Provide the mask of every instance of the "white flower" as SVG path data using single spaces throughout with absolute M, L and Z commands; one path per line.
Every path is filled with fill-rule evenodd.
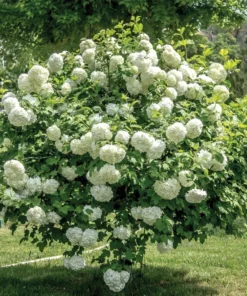
M 198 81 L 199 79 L 200 84 L 204 84 L 206 85 L 210 84 L 214 84 L 215 82 L 212 78 L 204 74 L 202 74 L 198 76 Z
M 16 98 L 16 95 L 12 92 L 8 92 L 4 94 L 2 98 L 2 104 L 5 100 L 6 99 L 10 97 L 12 97 Z
M 130 105 L 126 103 L 126 104 L 121 105 L 118 112 L 119 112 L 119 115 L 123 117 L 126 117 L 133 112 L 134 109 L 133 106 Z
M 150 58 L 148 58 L 145 51 L 141 51 L 143 52 L 135 52 L 129 55 L 128 58 L 132 64 L 133 65 L 138 67 L 138 69 L 139 73 L 143 73 L 147 71 L 152 64 L 152 62 Z
M 78 155 L 82 155 L 88 152 L 88 148 L 83 145 L 83 141 L 80 139 L 73 139 L 70 144 L 70 148 L 73 154 Z
M 186 82 L 184 81 L 179 81 L 176 86 L 177 95 L 179 96 L 183 96 L 186 92 L 188 88 L 188 86 Z
M 222 112 L 222 107 L 218 104 L 214 103 L 212 104 L 207 107 L 208 119 L 209 121 L 214 122 L 220 120 L 220 119 Z
M 217 99 L 220 99 L 220 101 L 225 102 L 229 97 L 230 96 L 229 91 L 224 85 L 216 85 L 213 90 L 213 95 L 217 96 Z
M 120 55 L 115 55 L 111 56 L 109 64 L 109 68 L 110 72 L 116 71 L 118 68 L 118 66 L 123 64 L 124 62 L 124 58 Z
M 92 114 L 88 119 L 89 125 L 93 126 L 92 125 L 94 124 L 101 123 L 103 119 L 103 116 L 99 116 L 101 115 L 98 113 L 94 114 Z
M 164 48 L 164 50 L 161 55 L 162 60 L 169 66 L 175 68 L 177 68 L 181 62 L 181 58 L 179 54 L 175 51 L 171 45 L 165 45 Z
M 105 73 L 101 71 L 96 71 L 92 72 L 90 77 L 92 82 L 97 84 L 102 87 L 106 87 L 108 82 L 107 79 L 107 77 Z
M 18 201 L 22 199 L 20 198 L 22 198 L 20 194 L 16 193 L 12 188 L 7 188 L 6 190 L 5 188 L 4 194 L 3 194 L 5 198 L 7 198 L 11 200 L 12 201 Z M 4 202 L 3 200 L 3 204 L 5 204 Z
M 224 82 L 227 77 L 227 73 L 223 66 L 221 64 L 217 63 L 212 63 L 209 68 L 208 75 L 211 78 L 217 83 Z
M 90 65 L 94 63 L 95 62 L 95 58 L 96 50 L 95 48 L 89 48 L 85 50 L 82 55 L 83 60 L 85 63 Z
M 169 87 L 174 87 L 176 86 L 178 81 L 177 82 L 176 76 L 175 76 L 171 74 L 167 74 L 167 77 L 166 82 Z
M 9 97 L 5 99 L 3 103 L 4 109 L 7 115 L 8 114 L 11 112 L 12 108 L 13 109 L 17 107 L 17 109 L 20 105 L 18 100 L 14 97 Z
M 189 65 L 182 65 L 179 67 L 179 71 L 183 74 L 183 80 L 186 82 L 190 81 L 191 79 L 192 81 L 196 79 L 197 75 L 196 71 L 188 66 Z
M 76 271 L 80 270 L 86 267 L 86 264 L 84 258 L 80 256 L 74 255 L 73 257 L 69 258 L 64 258 L 64 267 L 71 270 Z
M 94 185 L 90 190 L 90 191 L 92 195 L 95 199 L 96 200 L 100 202 L 106 202 L 110 201 L 113 197 L 113 192 L 111 188 L 111 187 L 104 185 Z
M 187 132 L 186 128 L 185 127 L 182 123 L 176 122 L 175 123 L 167 128 L 166 133 L 167 138 L 172 142 L 175 142 L 173 143 L 177 144 L 182 141 L 183 141 L 186 136 Z
M 17 127 L 20 127 L 28 125 L 30 120 L 30 116 L 28 112 L 24 109 L 20 107 L 15 107 L 17 108 L 12 109 L 8 115 L 8 119 L 11 124 Z
M 160 104 L 152 103 L 151 105 L 147 107 L 146 112 L 149 119 L 155 121 L 159 121 L 161 118 L 161 114 L 160 112 L 161 108 Z
M 5 162 L 3 167 L 4 169 L 4 175 L 7 179 L 8 178 L 16 180 L 21 180 L 24 178 L 25 174 L 25 169 L 22 163 L 16 160 L 8 160 L 10 161 Z
M 126 131 L 121 130 L 119 131 L 118 131 L 115 137 L 115 141 L 126 145 L 129 143 L 130 137 L 129 133 Z
M 118 182 L 120 180 L 121 176 L 120 171 L 116 169 L 114 165 L 105 164 L 100 170 L 99 172 L 100 178 L 102 178 L 104 181 L 104 183 L 114 184 Z M 96 185 L 101 185 L 101 184 L 93 184 Z
M 63 69 L 63 57 L 59 54 L 55 53 L 51 55 L 48 60 L 48 68 L 51 73 L 54 73 L 59 71 Z
M 112 132 L 110 130 L 110 126 L 106 123 L 98 123 L 93 125 L 91 131 L 93 140 L 97 141 L 102 140 L 110 140 L 112 137 Z
M 84 64 L 83 59 L 81 55 L 76 55 L 74 58 L 74 63 L 79 66 L 82 67 L 84 67 Z
M 197 153 L 197 161 L 203 168 L 210 169 L 212 165 L 212 155 L 211 153 L 207 151 L 202 149 L 202 150 L 199 151 L 199 153 Z
M 94 221 L 101 218 L 102 214 L 102 210 L 98 207 L 93 208 L 89 205 L 86 205 L 85 207 L 84 205 L 83 212 L 86 216 L 87 215 L 90 221 Z
M 192 172 L 187 170 L 182 170 L 184 171 L 180 171 L 178 175 L 178 179 L 180 183 L 183 187 L 189 187 L 193 185 L 194 184 L 193 179 L 193 174 Z
M 137 39 L 140 40 L 145 40 L 149 41 L 150 40 L 149 36 L 145 33 L 142 33 L 138 35 Z
M 168 87 L 167 89 L 166 87 L 165 95 L 172 100 L 172 101 L 176 99 L 178 94 L 176 90 L 177 89 L 171 88 L 173 87 Z M 179 81 L 178 83 L 180 83 Z
M 204 92 L 202 88 L 199 84 L 195 83 L 191 83 L 187 84 L 187 91 L 185 92 L 185 96 L 186 98 L 194 100 L 194 99 L 198 99 L 198 100 L 202 98 L 204 96 Z
M 11 187 L 15 189 L 20 191 L 24 190 L 25 187 L 28 179 L 28 177 L 25 173 L 22 179 L 7 178 L 7 184 Z
M 207 196 L 207 192 L 203 190 L 197 189 L 192 189 L 190 190 L 186 193 L 185 198 L 188 201 L 186 202 L 193 203 L 199 203 L 204 200 L 205 200 Z
M 198 119 L 192 119 L 185 125 L 187 132 L 187 137 L 193 139 L 199 137 L 201 135 L 203 127 L 203 123 Z
M 37 121 L 37 117 L 31 109 L 30 109 L 28 110 L 27 111 L 27 112 L 29 116 L 29 120 L 27 125 L 30 125 L 36 122 Z
M 21 74 L 18 79 L 18 87 L 22 92 L 27 93 L 31 93 L 33 90 L 33 88 L 28 76 L 28 74 Z
M 127 228 L 122 225 L 119 226 L 114 228 L 113 232 L 113 236 L 116 238 L 120 239 L 121 240 L 127 240 L 131 235 L 131 231 Z
M 165 142 L 161 140 L 155 140 L 155 141 L 152 145 L 147 152 L 147 157 L 150 159 L 156 159 L 161 158 L 162 155 L 166 147 Z
M 74 228 L 68 228 L 68 229 L 65 234 L 69 241 L 72 245 L 79 245 L 81 241 L 83 234 L 83 233 L 82 229 L 77 227 L 72 227 Z
M 59 140 L 60 136 L 61 138 L 61 130 L 55 125 L 50 126 L 49 129 L 48 127 L 46 131 L 48 139 L 52 141 L 56 141 Z
M 223 153 L 221 153 L 222 157 L 223 157 L 223 161 L 221 162 L 220 162 L 215 159 L 212 160 L 212 165 L 210 169 L 214 171 L 220 171 L 224 170 L 228 162 L 228 160 L 225 154 Z
M 113 116 L 118 113 L 119 107 L 118 105 L 113 103 L 110 103 L 106 105 L 106 113 L 111 116 Z
M 154 184 L 154 190 L 156 193 L 158 195 L 163 199 L 167 200 L 171 200 L 177 197 L 181 188 L 180 184 L 179 183 L 176 179 L 172 178 L 170 178 L 163 182 L 159 181 L 156 181 Z
M 54 179 L 49 179 L 45 181 L 42 185 L 42 189 L 45 194 L 52 194 L 56 193 L 59 186 L 59 182 Z
M 149 50 L 146 56 L 146 60 L 147 58 L 151 63 L 151 65 L 155 66 L 157 65 L 159 60 L 158 59 L 156 51 L 154 49 L 150 49 L 152 50 Z M 165 71 L 162 71 L 158 73 L 159 76 L 159 73 L 162 77 L 162 79 L 163 81 L 165 77 L 166 79 L 166 73 L 164 74 Z
M 54 90 L 51 83 L 44 83 L 44 85 L 43 83 L 39 92 L 39 95 L 44 98 L 48 98 L 52 96 L 54 94 Z
M 37 193 L 41 193 L 42 191 L 42 183 L 40 177 L 33 177 L 35 178 L 30 178 L 27 180 L 26 187 L 30 194 L 32 195 L 36 193 L 37 191 Z
M 82 68 L 77 68 L 79 67 L 75 68 L 74 68 L 71 75 L 72 77 L 73 78 L 74 78 L 77 83 L 81 83 L 85 81 L 88 77 L 87 72 Z
M 48 81 L 49 75 L 49 71 L 45 68 L 39 65 L 35 65 L 29 70 L 28 74 L 28 78 L 34 90 L 37 92 L 40 90 L 42 85 Z
M 90 247 L 96 243 L 98 239 L 98 232 L 96 230 L 92 229 L 86 229 L 83 233 L 83 234 L 79 243 L 80 246 L 86 247 Z
M 40 207 L 36 206 L 32 208 L 31 208 L 27 211 L 26 215 L 28 222 L 35 224 L 41 224 L 41 225 L 46 223 L 46 215 L 44 211 Z
M 141 93 L 142 91 L 142 84 L 139 80 L 134 77 L 127 77 L 125 78 L 126 82 L 126 86 L 127 90 L 130 94 L 135 96 Z
M 154 137 L 144 132 L 140 131 L 134 133 L 131 139 L 131 145 L 137 150 L 141 152 L 148 152 L 148 151 L 154 143 L 155 139 Z
M 80 44 L 80 50 L 81 54 L 83 54 L 85 50 L 92 48 L 96 48 L 96 46 L 95 42 L 91 39 L 85 39 L 87 40 L 83 40 Z
M 137 207 L 132 207 L 131 210 L 131 216 L 136 220 L 141 220 L 142 218 L 142 212 L 143 208 L 139 206 Z
M 165 242 L 161 243 L 157 243 L 157 249 L 159 253 L 166 253 L 172 250 L 173 248 L 173 242 L 170 240 L 168 240 L 167 245 Z
M 68 82 L 64 82 L 61 87 L 61 94 L 65 96 L 69 94 L 71 91 L 71 86 Z
M 144 208 L 142 210 L 142 218 L 145 223 L 151 226 L 155 223 L 157 219 L 160 219 L 162 215 L 162 211 L 159 207 L 153 206 L 154 207 L 150 207 Z
M 172 113 L 172 110 L 174 106 L 174 104 L 170 98 L 168 97 L 163 97 L 159 103 L 157 104 L 159 105 L 164 116 L 168 115 Z
M 24 96 L 23 95 L 22 99 L 29 102 L 29 104 L 31 104 L 33 106 L 38 106 L 39 104 L 39 100 L 37 98 L 32 96 L 32 95 L 29 94 Z
M 49 212 L 46 217 L 48 222 L 51 223 L 55 224 L 59 224 L 61 219 L 62 219 L 57 213 L 53 212 Z
M 118 272 L 111 269 L 108 269 L 104 274 L 103 279 L 104 277 L 104 281 L 111 291 L 115 292 L 119 292 L 124 289 L 125 285 L 128 281 L 130 277 L 130 274 L 126 271 L 124 271 Z
M 88 172 L 87 172 L 86 176 L 87 180 L 93 184 L 94 185 L 105 185 L 106 183 L 103 173 L 102 175 L 101 172 L 97 171 L 96 167 L 92 173 Z
M 153 47 L 151 43 L 147 40 L 142 39 L 141 41 L 140 39 L 139 46 L 141 47 L 145 50 L 148 51 L 152 49 L 153 49 Z
M 74 166 L 71 167 L 67 166 L 68 167 L 63 167 L 62 170 L 61 174 L 63 174 L 61 175 L 69 181 L 72 181 L 79 176 L 74 172 L 76 171 L 76 167 Z

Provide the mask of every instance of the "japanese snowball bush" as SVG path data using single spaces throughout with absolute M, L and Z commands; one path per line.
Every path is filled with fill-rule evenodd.
M 11 92 L 4 91 L 1 100 L 1 186 L 0 209 L 5 215 L 5 221 L 10 220 L 14 229 L 21 224 L 26 225 L 25 237 L 31 236 L 41 249 L 55 240 L 68 245 L 64 264 L 67 269 L 78 270 L 85 267 L 83 251 L 108 238 L 109 246 L 103 250 L 98 259 L 104 270 L 103 279 L 112 291 L 117 292 L 122 290 L 130 279 L 130 265 L 141 262 L 148 242 L 156 243 L 159 251 L 163 253 L 175 248 L 184 239 L 204 241 L 208 234 L 208 223 L 224 228 L 233 218 L 235 211 L 232 201 L 221 195 L 221 184 L 228 176 L 229 157 L 224 150 L 224 144 L 221 140 L 222 132 L 220 128 L 229 94 L 226 82 L 227 72 L 221 64 L 213 63 L 200 67 L 195 67 L 184 60 L 182 56 L 170 45 L 160 43 L 155 45 L 150 42 L 148 36 L 141 32 L 123 35 L 117 28 L 113 31 L 102 31 L 93 39 L 81 40 L 79 53 L 64 52 L 52 54 L 47 63 L 33 65 L 28 72 L 20 75 L 17 89 Z M 39 232 L 43 236 L 41 241 L 36 237 Z

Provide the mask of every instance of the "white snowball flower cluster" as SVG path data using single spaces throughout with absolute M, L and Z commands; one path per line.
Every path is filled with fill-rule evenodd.
M 106 105 L 106 113 L 111 116 L 113 116 L 118 113 L 119 107 L 118 105 L 113 103 L 110 103 Z
M 196 83 L 191 83 L 187 84 L 187 91 L 185 93 L 185 97 L 189 99 L 195 100 L 199 100 L 203 97 L 204 97 L 205 94 L 202 87 L 198 84 Z
M 132 207 L 131 210 L 131 216 L 136 220 L 141 220 L 142 218 L 142 212 L 143 208 L 139 206 L 137 207 Z
M 160 121 L 161 117 L 161 107 L 160 105 L 156 103 L 152 103 L 152 104 L 148 106 L 146 110 L 148 118 L 151 120 L 156 121 Z
M 111 269 L 108 269 L 104 274 L 103 276 L 105 284 L 108 286 L 111 291 L 115 292 L 119 292 L 124 289 L 126 284 L 129 280 L 130 277 L 130 273 L 126 271 L 120 271 L 122 272 L 115 271 Z
M 183 81 L 180 81 L 177 83 L 176 89 L 172 87 L 167 87 L 165 91 L 165 94 L 167 98 L 171 99 L 172 101 L 175 100 L 177 98 L 178 94 L 181 95 L 181 91 L 180 91 L 180 94 L 179 93 L 178 91 L 179 91 L 179 88 L 181 88 L 180 84 L 183 83 Z M 186 86 L 188 85 L 185 82 Z M 187 90 L 187 87 L 186 87 L 186 90 Z M 183 95 L 185 91 L 183 92 Z M 176 89 L 178 89 L 177 91 Z
M 42 88 L 43 84 L 47 83 L 49 76 L 49 71 L 45 68 L 39 65 L 34 65 L 29 71 L 26 78 L 27 82 L 27 84 L 31 85 L 31 88 L 33 92 L 39 93 Z M 21 90 L 25 92 L 24 90 L 20 89 Z M 29 92 L 31 92 L 30 90 Z
M 161 243 L 157 243 L 157 249 L 159 253 L 166 253 L 172 250 L 173 248 L 173 241 L 169 240 L 168 241 L 166 244 L 165 242 Z
M 81 55 L 76 55 L 74 58 L 74 63 L 78 66 L 83 67 L 84 65 L 83 59 Z
M 78 68 L 74 68 L 71 74 L 72 78 L 74 78 L 77 83 L 81 83 L 85 81 L 88 77 L 88 75 L 86 71 L 82 68 L 76 67 Z
M 144 222 L 149 225 L 151 226 L 155 223 L 157 219 L 160 219 L 162 215 L 162 210 L 158 207 L 155 206 L 151 207 L 147 207 L 142 209 L 142 212 L 141 216 Z
M 214 122 L 220 120 L 220 119 L 222 112 L 222 108 L 219 104 L 215 103 L 212 104 L 207 107 L 207 111 L 208 119 L 209 121 Z
M 185 196 L 186 201 L 190 203 L 199 203 L 204 200 L 205 200 L 207 196 L 207 192 L 203 190 L 197 189 L 192 189 L 188 191 Z
M 43 183 L 42 184 L 42 191 L 46 194 L 55 194 L 57 191 L 59 186 L 59 182 L 54 179 L 48 179 Z
M 110 140 L 112 137 L 112 131 L 111 133 L 109 124 L 105 123 L 99 123 L 94 125 L 93 124 L 91 131 L 93 140 L 97 141 L 102 140 Z
M 200 82 L 200 84 L 206 85 L 215 84 L 215 81 L 210 77 L 204 74 L 202 74 L 197 77 L 199 82 Z
M 18 102 L 17 98 L 13 97 L 10 97 L 6 98 L 3 102 L 4 109 L 7 115 L 8 114 L 10 113 L 12 109 L 20 107 L 19 100 Z
M 69 153 L 68 152 L 64 150 L 65 144 L 68 144 L 70 140 L 70 137 L 69 136 L 64 134 L 64 135 L 61 136 L 61 138 L 55 141 L 55 146 L 58 151 L 63 153 L 65 154 Z
M 174 106 L 174 104 L 170 98 L 171 97 L 163 97 L 162 99 L 161 97 L 161 101 L 157 104 L 160 106 L 160 109 L 163 115 L 165 116 L 171 114 Z
M 101 123 L 103 119 L 103 116 L 102 116 L 98 113 L 91 115 L 88 120 L 90 126 L 91 126 L 95 124 Z
M 39 106 L 39 102 L 38 98 L 35 97 L 30 94 L 24 96 L 23 95 L 22 100 L 26 101 L 33 106 Z
M 6 179 L 7 184 L 11 187 L 15 188 L 17 190 L 23 190 L 27 182 L 28 178 L 28 177 L 25 173 L 25 169 L 22 163 L 16 160 L 10 160 L 6 162 L 5 162 L 3 167 L 4 169 L 4 175 Z
M 203 127 L 203 122 L 202 124 L 201 120 L 195 118 L 195 119 L 190 120 L 185 126 L 185 127 L 187 131 L 187 137 L 193 139 L 199 137 L 201 135 Z
M 166 82 L 169 87 L 174 87 L 178 84 L 177 83 L 183 80 L 183 74 L 181 72 L 174 69 L 172 70 L 170 70 L 167 74 Z
M 203 168 L 210 169 L 212 165 L 212 154 L 206 150 L 202 149 L 197 154 L 197 161 Z
M 88 152 L 92 152 L 93 148 L 93 137 L 91 132 L 88 132 L 79 139 L 73 139 L 70 144 L 70 146 L 72 153 L 78 155 L 82 155 Z
M 171 45 L 166 45 L 163 47 L 163 51 L 161 55 L 162 60 L 169 66 L 175 68 L 177 68 L 181 62 L 181 58 L 180 56 L 174 49 Z
M 146 158 L 153 159 L 157 159 L 161 158 L 162 155 L 165 150 L 166 146 L 165 142 L 161 140 L 155 140 L 147 152 L 146 156 L 148 157 Z
M 120 171 L 116 169 L 114 165 L 105 164 L 98 172 L 96 169 L 90 175 L 89 171 L 86 176 L 89 182 L 90 182 L 94 185 L 105 185 L 106 183 L 113 184 L 117 183 L 121 177 Z
M 52 141 L 56 141 L 59 140 L 60 136 L 61 138 L 61 132 L 60 128 L 55 125 L 50 126 L 49 129 L 48 127 L 46 131 L 48 139 Z
M 92 195 L 95 199 L 97 201 L 102 202 L 106 202 L 110 201 L 113 197 L 113 192 L 111 188 L 111 187 L 104 185 L 94 185 L 90 190 L 90 191 Z
M 64 82 L 61 87 L 61 94 L 64 96 L 68 95 L 71 91 L 72 89 L 71 84 L 68 82 Z
M 135 77 L 126 77 L 125 79 L 126 83 L 126 87 L 128 91 L 131 95 L 135 96 L 141 93 L 142 93 L 142 85 L 140 81 Z
M 78 245 L 84 247 L 89 247 L 96 243 L 98 239 L 98 233 L 96 230 L 92 229 L 87 229 L 84 231 L 81 230 L 83 229 L 76 227 L 72 227 L 74 228 L 69 228 L 66 232 L 66 236 L 72 245 Z
M 64 64 L 62 55 L 55 53 L 54 53 L 49 57 L 48 62 L 48 70 L 52 73 L 54 73 L 58 72 L 63 69 L 63 64 Z
M 16 98 L 16 95 L 12 92 L 9 92 L 5 93 L 2 97 L 2 104 L 7 98 L 12 97 Z
M 180 171 L 178 175 L 178 179 L 180 183 L 183 187 L 189 187 L 193 185 L 194 184 L 193 179 L 193 173 L 191 171 L 187 170 L 182 170 L 184 171 Z
M 123 130 L 119 130 L 116 135 L 114 140 L 117 142 L 121 143 L 125 145 L 127 145 L 129 143 L 130 137 L 129 133 L 128 132 Z
M 142 152 L 148 152 L 151 147 L 155 141 L 155 138 L 149 134 L 141 131 L 138 131 L 133 134 L 131 138 L 131 144 L 137 151 Z
M 93 72 L 92 72 L 90 77 L 92 82 L 97 84 L 102 87 L 106 87 L 108 82 L 107 77 L 105 73 L 101 71 L 95 71 Z
M 88 217 L 90 221 L 94 221 L 101 218 L 102 214 L 102 210 L 98 207 L 93 208 L 89 205 L 85 205 L 83 209 L 83 213 L 88 216 Z
M 30 195 L 34 195 L 36 193 L 41 193 L 42 191 L 42 182 L 40 177 L 36 177 L 32 178 L 29 178 L 26 183 L 26 188 L 28 191 Z
M 228 161 L 228 160 L 225 154 L 222 152 L 221 154 L 223 158 L 223 160 L 224 161 L 220 162 L 213 158 L 212 160 L 211 167 L 210 169 L 214 171 L 220 171 L 224 170 L 227 165 Z
M 170 178 L 163 182 L 161 181 L 156 181 L 154 184 L 154 190 L 158 196 L 159 195 L 162 199 L 168 200 L 171 200 L 177 197 L 181 188 L 181 187 L 178 181 L 174 178 Z
M 16 107 L 12 109 L 8 115 L 8 119 L 11 124 L 17 127 L 21 127 L 29 125 L 35 122 L 36 122 L 37 118 L 34 114 L 32 110 L 25 110 L 24 108 L 20 107 Z
M 220 101 L 224 102 L 229 98 L 230 94 L 228 89 L 223 85 L 216 85 L 213 90 L 213 95 L 215 95 Z
M 85 50 L 82 55 L 83 61 L 84 63 L 89 65 L 89 66 L 93 65 L 93 64 L 95 61 L 96 49 L 94 48 L 89 48 Z
M 68 167 L 63 167 L 61 172 L 62 176 L 68 180 L 68 181 L 72 181 L 79 176 L 75 173 L 75 172 L 77 168 L 74 166 L 71 167 L 67 166 Z
M 86 50 L 92 48 L 96 48 L 96 46 L 95 42 L 91 39 L 87 39 L 82 41 L 81 41 L 80 45 L 79 45 L 80 47 L 80 51 L 82 55 L 85 51 Z
M 212 63 L 209 68 L 208 73 L 207 73 L 209 77 L 213 79 L 216 83 L 220 83 L 226 80 L 227 76 L 227 72 L 226 71 L 222 65 L 218 63 Z
M 46 218 L 49 223 L 55 224 L 59 224 L 61 219 L 62 219 L 57 213 L 53 212 L 49 212 L 48 214 L 47 212 Z
M 75 255 L 70 258 L 64 258 L 64 267 L 71 270 L 76 271 L 80 270 L 86 267 L 85 259 L 81 256 L 80 256 Z
M 32 208 L 31 208 L 27 211 L 26 215 L 28 222 L 35 224 L 46 224 L 46 215 L 44 211 L 40 207 L 36 206 Z
M 124 58 L 120 55 L 114 55 L 112 56 L 111 56 L 109 64 L 109 68 L 110 72 L 113 72 L 117 70 L 118 68 L 118 66 L 122 65 L 124 62 Z
M 124 225 L 120 225 L 120 226 L 114 228 L 113 232 L 113 236 L 116 238 L 120 239 L 121 240 L 126 240 L 131 236 L 131 232 L 128 228 L 123 226 Z
M 187 130 L 185 126 L 181 123 L 179 122 L 175 122 L 175 123 L 168 127 L 166 131 L 166 135 L 169 141 L 174 142 L 176 144 L 178 144 L 180 142 L 182 142 L 185 138 L 187 134 Z
M 121 105 L 118 112 L 120 116 L 124 117 L 125 118 L 132 113 L 134 109 L 132 105 L 131 107 L 131 105 L 126 103 L 126 104 Z
M 100 159 L 101 159 L 106 162 L 113 165 L 122 161 L 125 157 L 126 153 L 124 149 L 115 145 L 111 144 L 107 144 L 100 148 L 99 155 Z
M 186 91 L 187 93 L 188 88 L 188 84 L 184 81 L 179 81 L 176 86 L 176 90 L 177 96 L 181 96 L 185 95 Z
M 183 64 L 179 67 L 179 71 L 182 73 L 183 77 L 183 80 L 186 82 L 193 81 L 197 78 L 197 74 L 195 70 L 191 68 L 188 64 Z

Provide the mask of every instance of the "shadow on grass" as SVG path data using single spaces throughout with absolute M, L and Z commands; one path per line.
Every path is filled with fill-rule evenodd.
M 0 296 L 78 296 L 109 296 L 113 295 L 130 296 L 179 296 L 200 296 L 219 295 L 218 291 L 203 285 L 203 281 L 199 277 L 192 277 L 188 275 L 189 270 L 161 267 L 146 266 L 142 277 L 134 270 L 131 281 L 126 286 L 125 290 L 119 293 L 110 292 L 108 288 L 103 282 L 102 273 L 98 268 L 88 267 L 80 272 L 69 271 L 62 267 L 58 266 L 42 266 L 30 265 L 24 266 L 0 269 Z

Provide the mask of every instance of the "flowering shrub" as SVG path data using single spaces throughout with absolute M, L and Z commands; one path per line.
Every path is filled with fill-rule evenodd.
M 4 92 L 2 99 L 1 123 L 3 130 L 1 137 L 1 190 L 0 209 L 5 215 L 5 220 L 11 220 L 13 231 L 20 224 L 26 224 L 24 239 L 31 237 L 41 250 L 55 240 L 69 245 L 64 264 L 67 269 L 78 270 L 85 267 L 84 259 L 80 255 L 83 251 L 108 238 L 109 245 L 97 259 L 104 269 L 104 282 L 116 293 L 124 288 L 130 277 L 129 265 L 142 262 L 147 242 L 157 243 L 157 248 L 162 254 L 176 247 L 184 239 L 204 241 L 209 233 L 208 223 L 225 229 L 245 210 L 246 195 L 239 196 L 228 194 L 227 184 L 232 178 L 232 172 L 229 168 L 229 160 L 232 161 L 222 128 L 231 118 L 232 114 L 223 115 L 230 94 L 226 82 L 227 73 L 222 65 L 215 63 L 194 69 L 171 45 L 165 45 L 160 42 L 154 46 L 147 35 L 141 32 L 141 25 L 132 23 L 128 25 L 119 25 L 113 30 L 102 31 L 92 40 L 83 40 L 80 45 L 80 54 L 71 53 L 53 54 L 46 64 L 34 65 L 27 74 L 21 74 L 18 80 L 18 89 L 14 92 Z M 42 241 L 37 237 L 38 232 L 42 234 Z

